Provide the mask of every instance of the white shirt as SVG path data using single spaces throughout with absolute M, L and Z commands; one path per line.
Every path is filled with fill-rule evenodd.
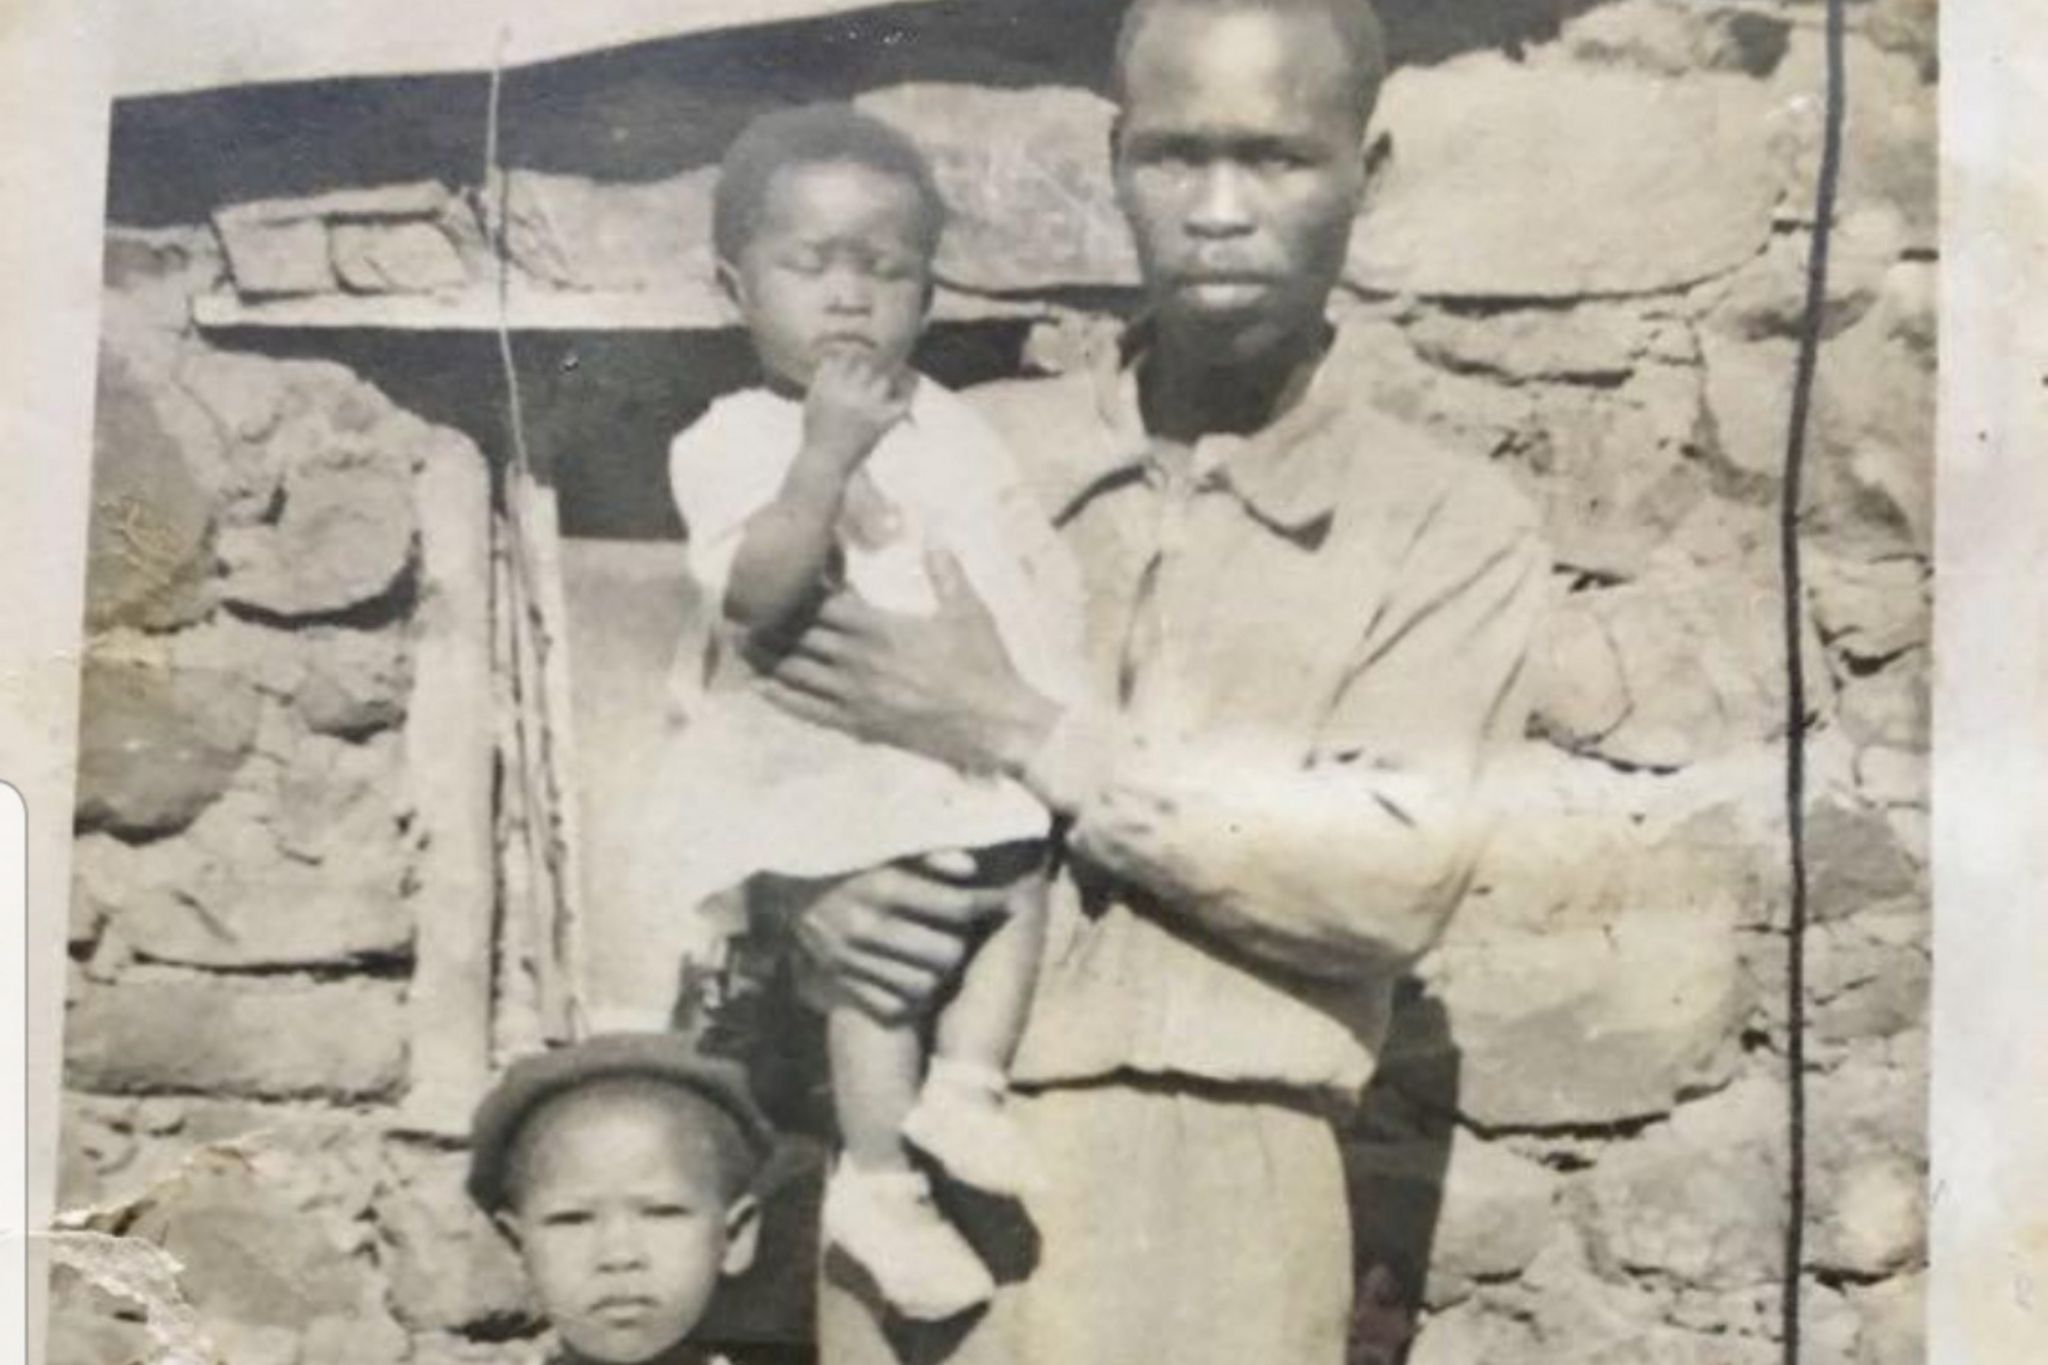
M 684 729 L 662 762 L 675 770 L 655 819 L 674 818 L 677 836 L 717 867 L 681 881 L 708 896 L 755 870 L 817 877 L 851 871 L 912 853 L 1044 836 L 1049 813 L 1016 784 L 968 776 L 932 760 L 808 725 L 767 704 L 713 627 L 686 641 L 675 671 Z M 1047 695 L 1063 701 L 1075 696 L 1082 657 L 1080 587 L 1074 565 L 1024 484 L 1005 444 L 970 406 L 941 386 L 919 377 L 906 419 L 886 433 L 861 469 L 889 511 L 887 538 L 841 536 L 847 581 L 864 599 L 891 610 L 928 613 L 935 603 L 924 560 L 931 549 L 949 551 L 988 610 L 1019 674 Z M 670 484 L 689 536 L 689 566 L 704 595 L 704 616 L 716 619 L 748 519 L 775 499 L 802 443 L 803 405 L 758 387 L 723 397 L 671 444 Z

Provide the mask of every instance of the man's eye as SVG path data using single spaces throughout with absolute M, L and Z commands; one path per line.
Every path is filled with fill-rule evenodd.
M 795 273 L 806 275 L 815 275 L 823 273 L 825 266 L 824 256 L 817 253 L 790 253 L 780 258 L 779 263 L 782 267 Z
M 1259 169 L 1270 173 L 1305 169 L 1314 165 L 1314 159 L 1306 153 L 1284 148 L 1271 148 L 1258 153 L 1254 158 L 1254 162 Z

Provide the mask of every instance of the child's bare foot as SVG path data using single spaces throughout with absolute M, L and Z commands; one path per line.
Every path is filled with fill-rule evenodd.
M 950 1177 L 971 1188 L 1016 1199 L 1030 1193 L 1039 1181 L 1028 1146 L 1007 1108 L 1007 1081 L 1001 1073 L 982 1065 L 934 1056 L 918 1103 L 901 1126 L 903 1139 L 934 1160 Z
M 829 1178 L 822 1210 L 822 1229 L 826 1240 L 846 1253 L 870 1275 L 885 1301 L 907 1318 L 930 1321 L 944 1320 L 986 1302 L 994 1292 L 994 1279 L 964 1238 L 937 1212 L 923 1174 L 909 1170 L 867 1170 L 842 1159 Z

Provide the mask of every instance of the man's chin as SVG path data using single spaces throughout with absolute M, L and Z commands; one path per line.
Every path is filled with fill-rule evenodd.
M 1155 325 L 1161 340 L 1174 350 L 1199 357 L 1219 366 L 1253 363 L 1284 348 L 1294 336 L 1306 330 L 1307 325 L 1276 317 L 1267 309 L 1188 306 L 1174 306 L 1155 313 Z

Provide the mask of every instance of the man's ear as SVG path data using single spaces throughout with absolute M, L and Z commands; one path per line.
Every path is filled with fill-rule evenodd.
M 760 1219 L 760 1207 L 755 1195 L 743 1194 L 729 1206 L 726 1213 L 726 1249 L 721 1265 L 721 1273 L 729 1278 L 742 1274 L 752 1267 L 758 1248 Z

